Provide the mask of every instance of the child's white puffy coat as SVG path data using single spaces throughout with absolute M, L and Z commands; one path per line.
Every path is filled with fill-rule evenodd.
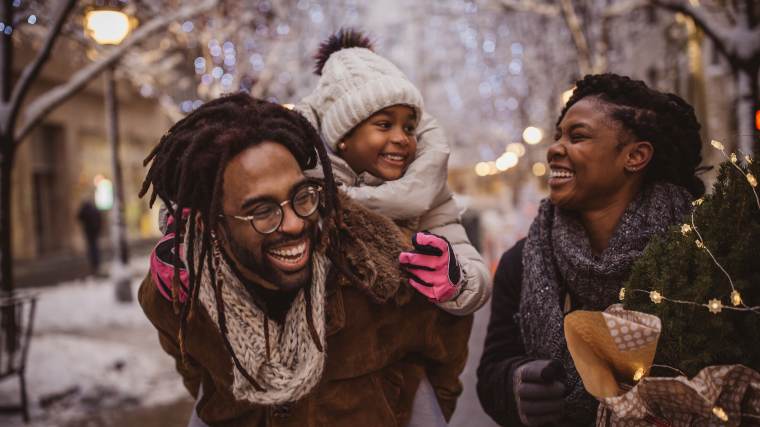
M 466 284 L 459 296 L 453 300 L 438 304 L 441 308 L 453 314 L 463 315 L 472 313 L 485 304 L 490 296 L 490 274 L 481 256 L 471 244 L 461 223 L 460 211 L 447 184 L 447 166 L 450 150 L 445 134 L 432 116 L 424 113 L 417 130 L 417 154 L 402 178 L 392 181 L 384 181 L 367 173 L 357 175 L 343 159 L 334 154 L 330 154 L 334 174 L 341 187 L 350 197 L 370 209 L 393 219 L 416 222 L 416 231 L 425 230 L 444 237 L 452 244 L 455 253 L 466 275 Z M 295 107 L 319 130 L 319 115 L 309 106 L 308 98 Z

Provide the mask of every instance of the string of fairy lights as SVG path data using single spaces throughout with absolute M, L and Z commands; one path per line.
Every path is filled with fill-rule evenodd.
M 681 300 L 667 297 L 657 290 L 630 289 L 630 292 L 647 294 L 654 304 L 659 304 L 663 302 L 704 307 L 714 314 L 720 313 L 724 310 L 751 312 L 760 315 L 760 306 L 748 306 L 743 300 L 741 294 L 736 288 L 730 275 L 715 257 L 705 242 L 695 223 L 695 211 L 705 200 L 701 198 L 694 201 L 690 224 L 686 223 L 682 224 L 680 231 L 683 236 L 689 237 L 692 232 L 696 235 L 694 243 L 698 249 L 704 251 L 727 278 L 731 288 L 730 299 L 731 305 L 726 305 L 718 298 L 709 299 L 706 304 L 695 301 Z M 760 199 L 756 190 L 758 184 L 757 179 L 752 173 L 744 170 L 739 164 L 739 156 L 735 153 L 727 154 L 723 145 L 720 141 L 712 140 L 711 145 L 721 153 L 745 178 L 755 198 L 759 210 L 760 208 Z M 753 163 L 751 156 L 738 152 L 748 166 Z M 626 295 L 626 288 L 621 288 L 619 298 L 622 302 Z
M 760 314 L 760 306 L 749 306 L 744 302 L 740 293 L 736 288 L 730 275 L 715 257 L 707 245 L 695 222 L 695 213 L 698 207 L 702 205 L 705 199 L 701 198 L 691 203 L 694 207 L 690 216 L 690 223 L 684 223 L 680 228 L 680 233 L 687 238 L 693 233 L 696 237 L 694 243 L 698 249 L 707 253 L 713 262 L 722 272 L 726 277 L 731 288 L 730 299 L 732 305 L 724 305 L 720 299 L 714 298 L 704 303 L 693 301 L 683 300 L 667 297 L 657 290 L 631 289 L 630 292 L 647 294 L 654 304 L 659 304 L 663 302 L 704 307 L 714 314 L 718 314 L 725 310 L 748 312 Z M 755 198 L 759 210 L 760 208 L 760 199 L 756 190 L 758 184 L 757 179 L 752 173 L 744 170 L 739 164 L 739 156 L 750 166 L 754 160 L 750 156 L 739 152 L 739 155 L 735 153 L 727 154 L 723 145 L 720 141 L 712 140 L 711 145 L 721 153 L 745 178 Z M 729 418 L 727 413 L 722 407 L 715 405 L 712 408 L 712 414 L 723 422 L 727 422 Z M 633 377 L 634 382 L 638 382 L 645 376 L 646 372 L 643 368 L 638 368 Z M 680 375 L 687 376 L 684 372 L 671 366 L 655 364 L 651 366 L 665 368 L 678 372 Z M 621 288 L 619 296 L 620 301 L 624 301 L 626 294 L 626 288 Z M 760 419 L 758 416 L 742 413 L 740 418 Z

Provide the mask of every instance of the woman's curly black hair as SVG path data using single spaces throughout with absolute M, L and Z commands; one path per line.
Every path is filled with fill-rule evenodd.
M 225 345 L 238 369 L 258 390 L 262 389 L 241 365 L 228 340 L 221 289 L 224 284 L 216 280 L 213 254 L 215 242 L 214 232 L 217 228 L 222 211 L 223 175 L 229 161 L 244 150 L 265 141 L 273 141 L 286 147 L 304 170 L 316 167 L 319 161 L 323 169 L 326 200 L 320 212 L 326 229 L 339 230 L 343 228 L 338 196 L 329 158 L 318 134 L 306 119 L 298 113 L 273 103 L 256 99 L 243 92 L 225 96 L 205 104 L 177 123 L 168 131 L 143 162 L 150 165 L 139 195 L 143 197 L 151 188 L 150 205 L 158 198 L 162 199 L 177 225 L 200 218 L 204 227 L 188 226 L 186 236 L 184 227 L 178 225 L 174 253 L 178 255 L 181 242 L 186 242 L 189 299 L 180 302 L 179 273 L 182 266 L 181 257 L 175 257 L 172 287 L 173 307 L 180 316 L 178 336 L 182 358 L 186 356 L 184 342 L 187 320 L 197 302 L 203 269 L 208 268 L 219 314 L 218 321 Z M 339 239 L 332 239 L 326 253 L 336 267 L 345 269 L 338 247 Z M 314 331 L 311 310 L 306 309 L 310 330 Z M 320 339 L 313 334 L 317 347 L 321 348 Z M 189 211 L 188 219 L 183 220 L 183 211 Z M 196 260 L 196 247 L 200 255 Z
M 663 93 L 647 87 L 644 82 L 615 74 L 607 74 L 588 75 L 576 82 L 576 87 L 571 97 L 564 107 L 557 121 L 557 126 L 571 107 L 580 100 L 589 97 L 593 97 L 603 101 L 610 106 L 609 115 L 635 136 L 639 140 L 649 141 L 654 148 L 653 157 L 645 170 L 644 183 L 659 182 L 669 182 L 685 188 L 696 198 L 701 197 L 705 191 L 704 182 L 696 175 L 707 168 L 700 168 L 702 141 L 700 134 L 701 126 L 696 117 L 693 107 L 677 95 L 670 93 Z

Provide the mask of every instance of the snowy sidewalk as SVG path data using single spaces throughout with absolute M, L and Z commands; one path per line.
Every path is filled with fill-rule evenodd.
M 137 289 L 147 269 L 147 257 L 134 259 L 130 266 L 133 279 L 132 285 L 135 301 L 129 304 L 118 304 L 115 299 L 114 287 L 108 279 L 86 279 L 38 289 L 39 299 L 26 373 L 32 421 L 28 426 L 80 426 L 137 425 L 137 423 L 119 424 L 116 418 L 125 423 L 125 418 L 138 417 L 149 407 L 166 407 L 167 416 L 177 417 L 176 405 L 183 407 L 180 420 L 173 425 L 182 425 L 187 421 L 191 402 L 174 369 L 173 360 L 160 349 L 155 330 L 143 314 L 136 300 Z M 18 380 L 9 378 L 0 383 L 0 404 L 17 403 L 19 398 Z M 1 415 L 0 426 L 24 426 L 20 416 Z M 154 425 L 172 425 L 161 422 Z M 151 425 L 140 421 L 141 426 Z
M 160 349 L 155 329 L 145 317 L 136 299 L 137 289 L 147 271 L 148 259 L 142 256 L 131 263 L 132 285 L 135 301 L 129 305 L 116 303 L 113 284 L 107 279 L 91 279 L 62 283 L 56 286 L 37 289 L 39 299 L 28 363 L 27 379 L 32 421 L 26 426 L 37 427 L 185 427 L 193 404 L 174 368 L 174 361 Z M 475 391 L 475 372 L 480 356 L 491 304 L 477 312 L 470 342 L 470 356 L 461 378 L 465 387 L 450 425 L 454 427 L 474 426 L 483 427 L 495 426 L 480 407 Z M 0 405 L 19 402 L 18 380 L 8 379 L 0 383 Z M 20 415 L 0 415 L 0 427 L 24 427 Z

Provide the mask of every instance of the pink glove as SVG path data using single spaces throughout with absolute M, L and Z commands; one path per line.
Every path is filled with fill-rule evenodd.
M 413 236 L 412 241 L 415 249 L 411 252 L 402 252 L 399 257 L 399 261 L 411 276 L 409 280 L 410 285 L 426 296 L 433 302 L 437 303 L 449 301 L 458 294 L 464 281 L 464 275 L 450 244 L 445 238 L 426 232 L 418 232 Z

